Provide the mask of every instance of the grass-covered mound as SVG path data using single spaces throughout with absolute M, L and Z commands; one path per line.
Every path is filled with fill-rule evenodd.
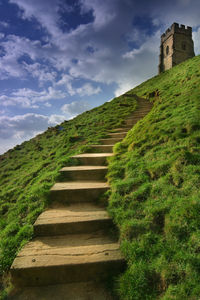
M 154 96 L 149 99 L 155 103 L 151 112 L 133 128 L 123 142 L 116 145 L 115 150 L 116 156 L 111 159 L 109 170 L 109 180 L 112 186 L 109 204 L 109 210 L 120 230 L 121 248 L 128 263 L 127 270 L 120 279 L 118 288 L 122 299 L 164 299 L 188 299 L 197 300 L 200 296 L 200 160 L 200 57 L 196 57 L 162 74 L 151 79 L 129 92 L 143 97 Z
M 89 150 L 88 145 L 98 143 L 100 138 L 106 137 L 106 133 L 112 128 L 120 127 L 127 115 L 134 111 L 137 105 L 137 101 L 133 98 L 122 96 L 99 107 L 80 115 L 72 120 L 64 122 L 60 125 L 53 128 L 49 128 L 46 132 L 36 137 L 29 141 L 17 146 L 0 157 L 0 183 L 1 187 L 0 194 L 0 280 L 9 268 L 18 250 L 32 237 L 33 231 L 33 224 L 37 217 L 49 203 L 49 190 L 59 176 L 59 170 L 64 166 L 68 166 L 75 162 L 70 159 L 71 155 L 83 152 Z

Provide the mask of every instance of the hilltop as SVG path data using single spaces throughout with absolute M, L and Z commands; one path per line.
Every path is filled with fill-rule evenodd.
M 37 217 L 50 203 L 49 189 L 59 177 L 59 170 L 64 166 L 70 166 L 72 162 L 69 156 L 91 150 L 89 144 L 98 144 L 101 138 L 105 138 L 108 130 L 116 128 L 122 125 L 128 115 L 136 109 L 137 105 L 135 94 L 141 97 L 149 99 L 154 105 L 152 111 L 142 120 L 136 124 L 123 141 L 115 146 L 115 157 L 110 160 L 108 179 L 112 189 L 109 195 L 109 211 L 119 229 L 123 252 L 128 263 L 128 269 L 120 278 L 118 287 L 122 299 L 177 299 L 197 299 L 200 292 L 198 287 L 199 269 L 199 212 L 200 146 L 199 91 L 200 69 L 200 57 L 195 57 L 148 81 L 119 97 L 58 126 L 51 128 L 29 141 L 17 146 L 0 157 L 0 181 L 2 188 L 0 192 L 0 262 L 1 276 L 5 276 L 17 252 L 33 235 L 33 224 Z

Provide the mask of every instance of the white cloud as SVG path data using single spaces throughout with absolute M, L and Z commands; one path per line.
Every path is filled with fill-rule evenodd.
M 68 93 L 72 96 L 76 94 L 81 95 L 92 95 L 100 92 L 100 88 L 95 88 L 88 84 L 75 90 L 73 84 L 73 80 L 77 78 L 109 84 L 114 83 L 121 85 L 121 77 L 126 77 L 126 71 L 124 67 L 124 73 L 121 73 L 123 65 L 123 54 L 129 50 L 122 37 L 132 30 L 132 23 L 133 17 L 136 12 L 132 9 L 133 5 L 129 0 L 123 3 L 116 1 L 103 2 L 87 0 L 81 1 L 82 5 L 82 13 L 87 12 L 92 10 L 95 18 L 94 22 L 89 24 L 80 25 L 76 29 L 64 34 L 58 27 L 58 1 L 54 1 L 50 9 L 48 1 L 42 1 L 37 0 L 33 3 L 29 0 L 12 0 L 11 2 L 18 4 L 24 11 L 24 17 L 28 18 L 35 17 L 48 31 L 54 37 L 49 44 L 42 47 L 40 54 L 48 59 L 53 66 L 59 71 L 64 71 L 69 70 L 69 72 L 58 84 L 65 81 Z M 94 53 L 87 52 L 88 47 L 95 49 Z M 72 63 L 75 58 L 78 63 Z
M 142 44 L 140 48 L 128 52 L 123 55 L 124 62 L 121 73 L 123 75 L 118 82 L 118 87 L 115 92 L 115 95 L 118 96 L 142 82 L 150 77 L 151 77 L 152 73 L 156 75 L 158 67 L 158 62 L 159 48 L 154 46 L 159 43 L 160 39 L 160 31 L 157 31 L 153 36 L 147 37 L 145 43 Z
M 32 104 L 30 99 L 26 97 L 16 97 L 4 95 L 1 95 L 0 98 L 1 105 L 5 107 L 13 106 L 17 106 L 25 108 L 36 108 L 39 107 Z
M 11 117 L 0 116 L 0 153 L 3 153 L 17 144 L 21 144 L 24 140 L 28 140 L 31 138 L 47 129 L 50 126 L 54 126 L 60 123 L 66 119 L 63 115 L 56 115 L 46 116 L 39 114 L 28 113 L 28 114 Z
M 77 88 L 76 92 L 81 96 L 86 96 L 86 95 L 88 96 L 100 93 L 101 92 L 101 88 L 99 87 L 95 88 L 89 83 L 85 84 L 82 87 L 78 88 Z
M 44 130 L 47 128 L 47 123 L 48 125 L 49 118 L 45 116 L 37 114 L 32 114 L 28 114 L 15 116 L 13 117 L 8 117 L 4 116 L 0 117 L 0 138 L 8 139 L 12 137 L 25 138 L 31 136 L 33 133 Z
M 113 1 L 107 1 L 107 2 L 95 0 L 81 0 L 82 6 L 82 11 L 83 13 L 92 10 L 95 18 L 94 22 L 94 26 L 96 29 L 100 29 L 102 27 L 106 27 L 116 16 L 115 6 L 115 2 Z
M 41 25 L 47 29 L 51 34 L 57 36 L 60 32 L 60 31 L 57 27 L 57 23 L 59 19 L 58 11 L 59 7 L 59 1 L 57 0 L 42 0 L 44 1 L 38 0 L 34 0 L 34 2 L 31 0 L 10 0 L 11 3 L 14 3 L 18 5 L 23 12 L 22 16 L 23 16 L 24 20 L 25 18 L 30 19 L 34 17 L 39 21 Z
M 34 78 L 38 78 L 39 84 L 43 84 L 45 82 L 54 82 L 57 75 L 56 70 L 52 71 L 52 67 L 48 64 L 44 63 L 43 64 L 36 62 L 38 59 L 43 60 L 47 60 L 49 53 L 49 49 L 44 47 L 38 39 L 33 41 L 27 38 L 14 35 L 9 35 L 0 43 L 4 53 L 1 57 L 0 64 L 0 79 L 6 79 L 11 77 L 15 77 L 23 79 L 27 79 L 28 74 L 29 75 Z M 29 64 L 24 61 L 24 57 L 30 59 L 35 62 Z M 0 33 L 0 39 L 4 36 Z
M 0 21 L 0 27 L 8 28 L 9 27 L 9 23 L 8 23 L 4 21 Z
M 66 96 L 67 95 L 63 92 L 59 90 L 52 88 L 54 87 L 49 87 L 47 90 L 45 95 L 35 99 L 32 101 L 35 102 L 46 101 L 54 99 L 64 99 Z
M 44 103 L 44 106 L 47 107 L 53 107 L 51 106 L 53 105 L 48 102 Z
M 64 74 L 60 80 L 54 85 L 59 86 L 65 86 L 66 89 L 70 96 L 78 95 L 83 96 L 89 96 L 100 93 L 102 91 L 100 87 L 95 87 L 90 83 L 83 84 L 81 87 L 77 88 L 73 87 L 73 83 L 74 77 L 70 75 Z
M 31 77 L 37 78 L 39 82 L 39 85 L 41 85 L 49 81 L 50 82 L 52 83 L 56 81 L 55 80 L 57 75 L 57 73 L 53 71 L 51 72 L 49 72 L 49 68 L 46 66 L 39 63 L 28 64 L 24 62 L 23 64 L 25 69 L 26 70 L 33 76 Z
M 94 21 L 88 24 L 82 24 L 74 30 L 63 33 L 59 26 L 60 19 L 59 10 L 63 4 L 57 0 L 35 0 L 34 2 L 30 0 L 10 0 L 11 3 L 16 3 L 23 11 L 23 18 L 36 18 L 41 25 L 45 28 L 50 35 L 47 39 L 49 42 L 42 46 L 39 41 L 34 43 L 27 40 L 15 39 L 15 43 L 19 45 L 16 50 L 23 49 L 23 53 L 30 53 L 33 60 L 45 58 L 58 72 L 67 73 L 57 84 L 60 85 L 64 83 L 70 96 L 79 95 L 84 95 L 100 92 L 99 88 L 86 89 L 87 87 L 74 88 L 74 81 L 77 78 L 91 81 L 99 83 L 110 84 L 114 83 L 118 86 L 116 94 L 121 90 L 125 91 L 126 88 L 133 87 L 147 78 L 157 73 L 158 57 L 159 46 L 160 42 L 159 38 L 155 39 L 155 35 L 149 36 L 144 30 L 132 27 L 134 17 L 140 15 L 145 18 L 146 14 L 153 24 L 165 28 L 169 26 L 175 21 L 188 25 L 199 26 L 199 0 L 193 0 L 193 5 L 187 0 L 179 0 L 163 2 L 156 2 L 152 4 L 152 1 L 147 2 L 141 1 L 139 2 L 127 0 L 123 1 L 117 0 L 104 1 L 92 0 L 80 0 L 83 15 L 87 11 L 93 11 Z M 28 71 L 33 77 L 37 77 L 41 82 L 49 81 L 55 84 L 55 78 L 56 74 L 49 69 L 41 68 L 37 61 L 21 70 L 14 58 L 5 57 L 5 61 L 2 67 L 2 76 L 6 74 L 19 77 L 25 75 L 23 73 Z M 128 43 L 136 43 L 138 49 L 131 48 Z M 95 49 L 92 53 L 88 52 L 88 47 Z M 147 58 L 153 61 L 149 62 L 144 57 L 145 52 Z M 148 41 L 150 48 L 144 48 Z M 69 11 L 72 7 L 67 6 L 65 9 Z M 128 58 L 131 59 L 131 66 L 128 62 Z M 150 40 L 155 41 L 150 46 Z M 152 47 L 156 50 L 152 53 Z M 11 43 L 8 48 L 11 49 Z
M 46 106 L 50 107 L 52 105 L 47 101 L 52 100 L 62 99 L 66 97 L 66 94 L 59 90 L 52 88 L 54 87 L 50 87 L 46 90 L 44 90 L 40 92 L 38 92 L 28 88 L 24 88 L 16 90 L 17 91 L 12 92 L 10 96 L 5 95 L 1 95 L 0 97 L 1 105 L 6 106 L 15 106 L 17 105 L 26 108 L 38 108 L 38 104 L 41 102 L 47 102 Z
M 66 89 L 70 96 L 71 94 L 71 96 L 75 95 L 76 92 L 75 91 L 72 85 L 73 77 L 67 74 L 64 74 L 60 80 L 54 85 L 59 86 L 65 86 Z
M 5 50 L 5 55 L 2 56 L 0 62 L 0 79 L 6 79 L 10 77 L 17 77 L 24 78 L 27 73 L 25 69 L 23 67 L 19 62 L 19 58 L 23 56 L 25 54 L 29 56 L 32 60 L 35 60 L 39 55 L 40 42 L 36 43 L 35 41 L 31 41 L 28 39 L 23 37 L 19 37 L 15 35 L 10 35 L 1 43 L 1 47 Z
M 75 101 L 73 102 L 69 103 L 71 104 L 66 104 L 62 106 L 61 111 L 62 109 L 62 112 L 66 114 L 68 118 L 72 118 L 78 115 L 79 114 L 83 113 L 85 111 L 90 109 L 89 103 L 87 102 L 82 101 L 78 102 L 79 101 Z
M 65 119 L 66 121 L 66 117 L 62 115 L 58 115 L 54 114 L 50 116 L 49 119 L 49 124 L 52 124 L 53 125 L 62 123 Z

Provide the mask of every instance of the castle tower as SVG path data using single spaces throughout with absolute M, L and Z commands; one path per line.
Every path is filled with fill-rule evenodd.
M 171 27 L 167 29 L 165 33 L 161 35 L 161 41 L 160 52 L 159 65 L 158 70 L 159 74 L 186 60 L 195 56 L 194 50 L 194 46 L 192 38 L 192 29 L 191 27 L 187 27 L 187 29 L 184 25 L 180 25 L 176 23 L 173 23 Z

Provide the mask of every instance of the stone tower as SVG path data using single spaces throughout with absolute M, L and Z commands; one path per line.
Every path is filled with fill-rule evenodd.
M 192 29 L 191 27 L 187 27 L 187 29 L 184 25 L 180 25 L 176 23 L 173 23 L 171 27 L 167 29 L 165 33 L 161 35 L 160 57 L 159 62 L 159 66 L 158 70 L 159 74 L 186 60 L 195 56 L 194 50 L 194 46 L 192 38 Z

